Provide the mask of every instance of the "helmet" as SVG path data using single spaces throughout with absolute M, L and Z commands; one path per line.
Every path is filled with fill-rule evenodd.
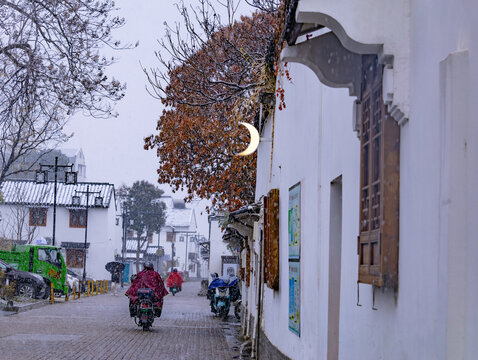
M 177 273 L 177 269 L 175 268 L 174 267 L 173 272 Z
M 152 262 L 150 261 L 148 261 L 144 263 L 144 269 L 147 269 L 154 270 L 154 266 Z

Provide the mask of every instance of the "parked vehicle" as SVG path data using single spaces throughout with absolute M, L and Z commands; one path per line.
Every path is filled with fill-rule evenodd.
M 80 283 L 79 279 L 67 273 L 67 277 L 68 291 L 69 294 L 73 292 L 73 290 L 74 288 L 76 292 L 77 291 L 80 289 Z
M 67 274 L 73 278 L 74 278 L 73 282 L 77 285 L 77 290 L 81 283 L 82 284 L 83 284 L 83 277 L 80 275 L 79 275 L 69 268 L 67 268 Z M 92 282 L 93 280 L 93 291 L 96 291 L 96 280 L 88 276 L 85 278 L 87 282 L 91 280 Z M 82 292 L 84 290 L 82 285 Z M 76 280 L 78 280 L 78 283 L 76 283 Z
M 215 278 L 211 283 L 208 288 L 208 297 L 211 302 L 211 311 L 223 319 L 227 319 L 230 311 L 231 303 L 236 301 L 240 298 L 240 293 L 238 285 L 239 281 L 237 277 L 233 276 L 234 277 L 229 277 Z
M 240 295 L 239 293 L 239 298 L 235 301 L 233 301 L 234 310 L 234 314 L 237 320 L 241 320 L 241 319 L 242 301 Z
M 5 273 L 7 282 L 15 284 L 15 295 L 20 297 L 31 298 L 43 298 L 48 296 L 47 286 L 45 282 L 41 276 L 36 274 L 18 270 L 16 270 L 10 265 L 4 261 L 0 259 L 0 269 Z
M 153 324 L 155 315 L 154 306 L 153 302 L 155 298 L 153 290 L 148 288 L 141 288 L 137 290 L 138 296 L 137 306 L 136 310 L 135 323 L 139 326 L 143 328 L 143 331 L 148 331 Z
M 52 283 L 55 292 L 59 294 L 65 294 L 68 290 L 68 286 L 66 283 L 66 265 L 59 248 L 54 246 L 44 245 L 17 245 L 10 251 L 0 250 L 0 259 L 11 265 L 14 269 L 37 274 L 43 278 L 48 288 Z

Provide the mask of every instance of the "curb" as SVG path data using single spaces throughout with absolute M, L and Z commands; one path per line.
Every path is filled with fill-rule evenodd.
M 7 312 L 11 314 L 5 314 L 5 316 L 13 315 L 22 312 L 42 307 L 48 305 L 50 301 L 48 300 L 45 300 L 37 302 L 21 305 L 16 305 L 11 308 L 8 310 L 6 310 L 6 307 L 0 308 L 5 312 Z

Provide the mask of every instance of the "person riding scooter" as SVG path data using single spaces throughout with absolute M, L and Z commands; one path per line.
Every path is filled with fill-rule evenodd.
M 170 292 L 173 292 L 172 288 L 176 285 L 179 289 L 180 292 L 182 290 L 182 286 L 183 280 L 181 276 L 178 272 L 177 269 L 173 269 L 173 270 L 169 275 L 167 279 L 166 285 L 170 290 Z
M 138 299 L 137 291 L 141 288 L 148 288 L 153 290 L 156 300 L 157 300 L 154 305 L 155 311 L 155 316 L 159 317 L 161 314 L 163 302 L 163 297 L 167 295 L 168 293 L 164 286 L 164 283 L 160 275 L 154 269 L 153 262 L 145 262 L 144 266 L 144 270 L 138 273 L 136 277 L 133 281 L 131 287 L 126 291 L 125 295 L 129 297 L 130 301 L 129 307 L 130 311 L 130 316 L 134 318 L 136 311 L 136 302 Z

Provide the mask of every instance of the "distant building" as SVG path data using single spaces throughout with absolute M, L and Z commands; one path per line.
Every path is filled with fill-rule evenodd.
M 174 266 L 188 273 L 190 277 L 197 277 L 200 263 L 199 248 L 197 233 L 197 225 L 195 212 L 193 208 L 188 208 L 183 199 L 174 199 L 169 196 L 164 196 L 159 199 L 164 202 L 166 206 L 166 221 L 159 235 L 155 242 L 160 246 L 164 246 L 164 252 L 167 264 L 167 269 L 172 266 L 171 260 L 174 259 Z
M 239 269 L 237 263 L 239 258 L 237 252 L 235 255 L 223 240 L 223 236 L 226 235 L 221 227 L 221 223 L 225 216 L 221 214 L 213 214 L 208 216 L 209 228 L 209 273 L 217 273 L 219 276 L 226 275 L 227 271 L 227 265 L 233 260 L 236 276 Z
M 69 148 L 65 148 L 60 150 L 62 154 L 68 158 L 69 164 L 73 164 L 73 171 L 77 171 L 78 181 L 82 182 L 87 180 L 86 171 L 86 164 L 84 154 L 81 148 L 75 149 Z
M 109 274 L 104 267 L 107 262 L 114 260 L 116 254 L 121 252 L 121 230 L 116 219 L 116 207 L 114 185 L 107 183 L 78 183 L 74 185 L 67 185 L 63 183 L 57 183 L 57 198 L 55 236 L 55 245 L 61 247 L 68 267 L 81 275 L 83 271 L 85 248 L 86 209 L 86 191 L 89 184 L 89 192 L 99 192 L 90 194 L 89 201 L 86 252 L 86 269 L 87 275 L 97 279 L 109 278 Z M 2 183 L 0 189 L 4 201 L 0 205 L 0 237 L 11 243 L 30 243 L 39 238 L 44 238 L 51 245 L 53 233 L 53 223 L 54 183 L 37 184 L 33 181 L 23 180 L 7 180 Z M 73 205 L 73 199 L 75 195 L 79 196 L 80 203 Z

